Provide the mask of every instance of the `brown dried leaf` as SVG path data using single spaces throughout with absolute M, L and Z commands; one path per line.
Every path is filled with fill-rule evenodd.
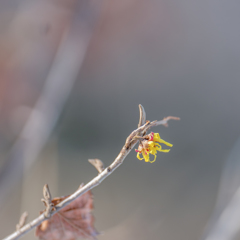
M 93 225 L 94 223 L 94 218 L 91 212 L 93 208 L 93 197 L 91 191 L 89 191 L 84 194 L 76 199 L 68 205 L 55 214 L 49 219 L 41 223 L 36 229 L 36 236 L 41 240 L 73 240 L 81 238 L 95 239 L 98 234 L 96 230 Z M 55 198 L 51 201 L 55 206 L 69 196 L 59 198 Z

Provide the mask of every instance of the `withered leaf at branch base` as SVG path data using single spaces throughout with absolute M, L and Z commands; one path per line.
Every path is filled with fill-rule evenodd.
M 36 236 L 41 240 L 73 240 L 81 238 L 96 239 L 98 233 L 94 227 L 94 218 L 91 212 L 93 208 L 93 196 L 90 190 L 84 194 L 76 199 L 68 205 L 55 214 L 49 219 L 41 223 L 36 229 Z M 51 201 L 55 206 L 69 196 L 59 198 L 55 198 Z

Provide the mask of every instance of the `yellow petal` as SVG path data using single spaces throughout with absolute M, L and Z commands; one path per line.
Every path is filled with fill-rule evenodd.
M 162 148 L 162 147 L 159 143 L 155 143 L 155 148 L 159 148 L 157 147 Z
M 157 151 L 164 152 L 168 152 L 171 150 L 169 149 L 162 149 L 162 146 L 156 143 L 157 149 L 156 147 Z
M 149 154 L 146 154 L 143 150 L 142 154 L 145 160 L 145 162 L 149 162 L 150 161 L 149 158 Z
M 167 142 L 162 139 L 161 138 L 159 142 L 164 144 L 170 147 L 174 146 L 172 144 Z
M 152 149 L 148 152 L 151 152 L 149 153 L 153 155 L 157 154 L 157 149 Z
M 137 153 L 137 157 L 139 160 L 143 160 L 143 158 L 141 158 L 139 152 Z
M 157 142 L 161 139 L 159 133 L 154 133 L 153 140 L 153 141 L 157 141 Z
M 157 148 L 155 146 L 153 149 L 152 147 L 149 151 L 149 153 L 155 155 L 157 152 Z
M 159 133 L 154 133 L 153 140 L 154 141 L 165 144 L 166 145 L 170 147 L 174 146 L 172 144 L 167 142 L 160 138 L 160 137 Z
M 155 146 L 156 146 L 156 150 L 159 151 L 163 148 L 162 147 L 160 144 L 156 143 Z
M 157 151 L 164 152 L 169 152 L 171 150 L 169 149 L 162 149 Z
M 152 141 L 149 141 L 149 153 L 153 154 L 154 156 L 156 154 L 157 150 L 156 143 Z
M 154 160 L 148 162 L 152 163 L 155 162 L 157 155 L 155 154 Z

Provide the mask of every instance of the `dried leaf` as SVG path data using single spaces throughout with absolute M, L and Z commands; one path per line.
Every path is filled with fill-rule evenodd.
M 93 225 L 94 223 L 94 218 L 91 212 L 93 208 L 93 199 L 91 191 L 89 191 L 84 194 L 76 199 L 68 205 L 55 214 L 49 219 L 43 222 L 37 227 L 36 232 L 36 236 L 41 240 L 73 240 L 81 238 L 95 239 L 98 234 L 96 230 Z M 69 196 L 59 198 L 55 198 L 51 201 L 55 206 Z

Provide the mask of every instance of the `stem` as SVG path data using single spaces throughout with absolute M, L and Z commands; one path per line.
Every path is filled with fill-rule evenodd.
M 167 117 L 160 121 L 156 121 L 150 122 L 148 121 L 143 125 L 139 127 L 131 133 L 127 139 L 125 144 L 118 155 L 112 163 L 112 164 L 103 170 L 99 175 L 94 178 L 84 186 L 76 191 L 71 195 L 67 198 L 55 206 L 56 210 L 51 213 L 53 215 L 69 204 L 77 198 L 83 194 L 97 186 L 107 177 L 122 164 L 124 160 L 139 140 L 133 137 L 137 136 L 140 132 L 141 133 L 145 132 L 154 126 L 162 125 L 166 125 L 169 119 L 179 120 L 174 117 Z M 24 235 L 31 230 L 42 223 L 44 221 L 48 219 L 43 212 L 41 215 L 15 232 L 2 240 L 14 240 Z M 140 119 L 145 112 L 140 110 Z

